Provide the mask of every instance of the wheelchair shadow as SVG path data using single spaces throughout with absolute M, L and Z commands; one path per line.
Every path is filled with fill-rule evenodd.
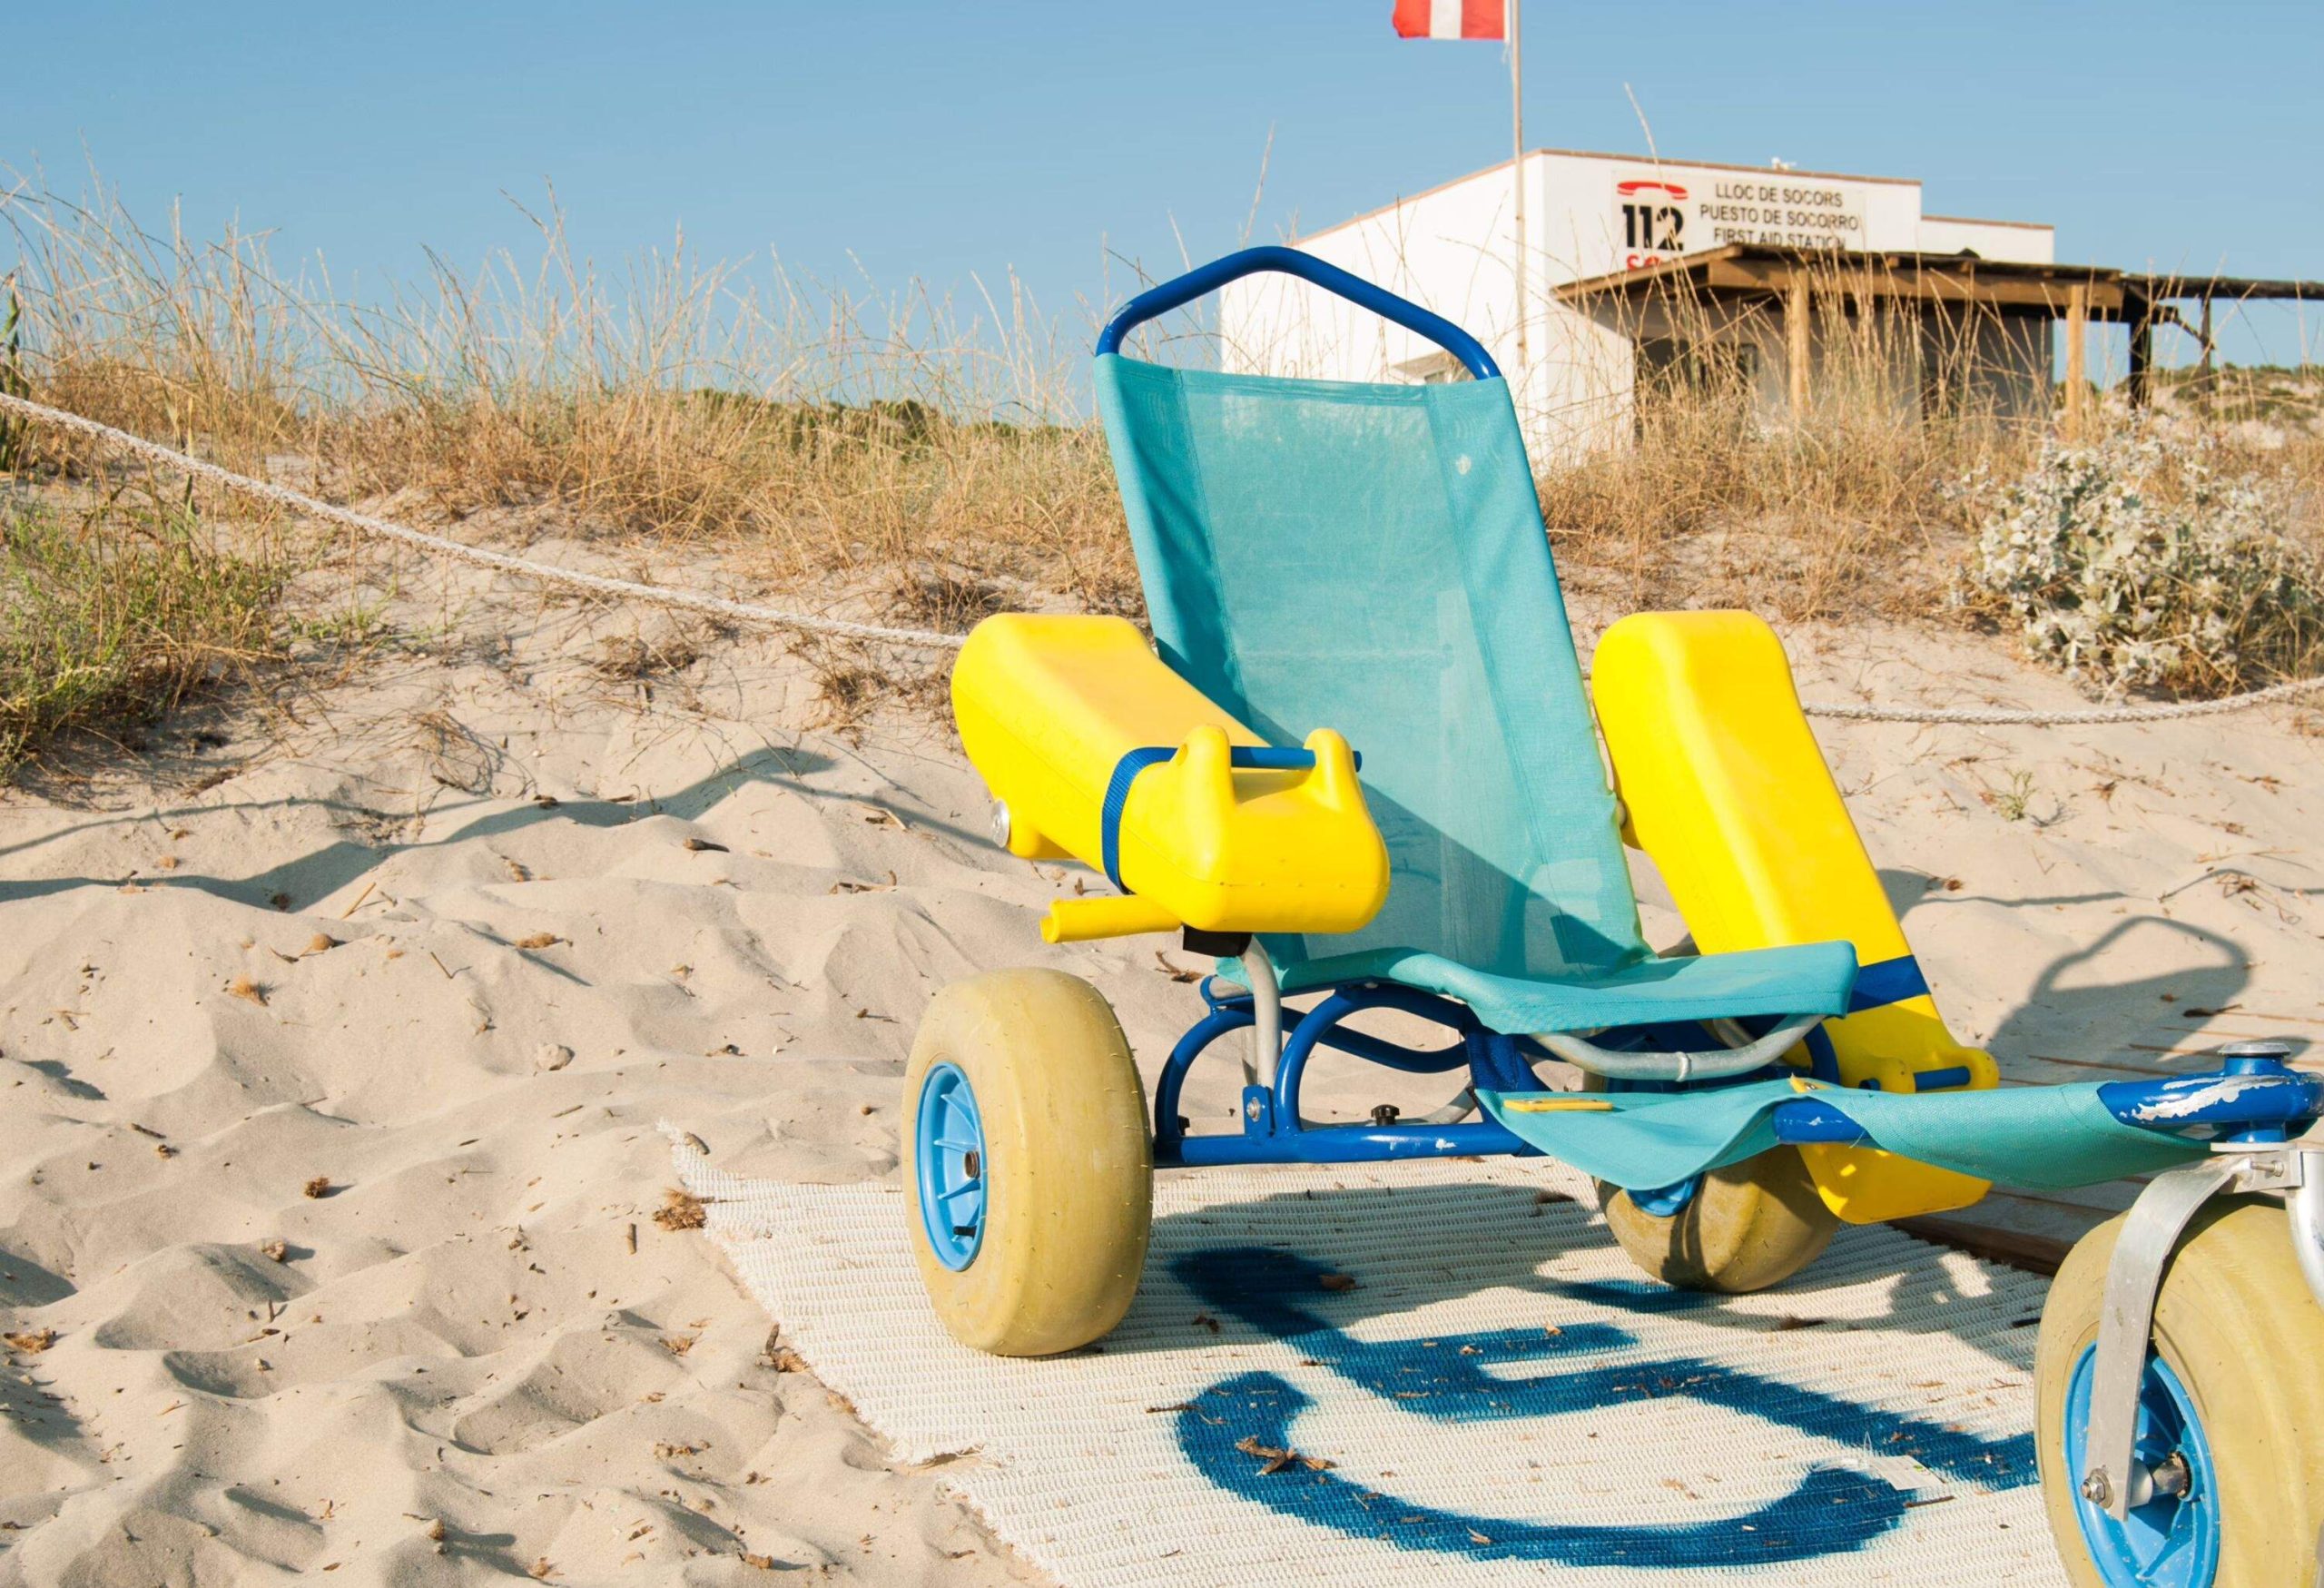
M 2157 1036 L 2176 1036 L 2169 1025 L 2197 1011 L 2221 1011 L 2237 1002 L 2251 987 L 2250 951 L 2222 933 L 2161 912 L 2120 918 L 2092 941 L 2057 956 L 2042 967 L 2024 999 L 1997 1021 L 1984 1042 L 2008 1076 L 2027 1060 L 2138 1070 L 2187 1069 L 2203 1061 L 2154 1053 Z M 1981 896 L 1936 891 L 1920 873 L 1884 868 L 1879 877 L 1900 922 L 1912 930 L 1912 912 L 1944 909 Z M 2014 909 L 2046 910 L 2053 905 L 2112 902 L 2152 908 L 2152 901 L 2106 893 L 1980 902 Z M 2173 944 L 2166 957 L 2141 944 L 2136 962 L 2145 966 L 2167 957 L 2171 968 L 2100 981 L 2111 970 L 2132 960 L 2132 939 L 2159 935 Z M 2189 1021 L 2186 1036 L 2200 1038 L 2201 1015 Z M 1935 989 L 1941 1010 L 1947 1000 L 1941 975 Z
M 2147 917 L 2122 920 L 2085 947 L 2060 956 L 2043 968 L 2026 999 L 1996 1025 L 1989 1043 L 2006 1072 L 2011 1060 L 2021 1056 L 2114 1065 L 2136 1070 L 2212 1068 L 2213 1060 L 2193 1057 L 2176 1058 L 2152 1051 L 2158 1035 L 2179 1036 L 2159 1023 L 2174 1017 L 2186 1021 L 2185 1036 L 2201 1045 L 2203 1016 L 2188 1017 L 2191 1011 L 2221 1011 L 2238 1001 L 2250 986 L 2250 952 L 2221 934 L 2178 920 Z M 2160 932 L 2175 937 L 2182 947 L 2211 961 L 2102 983 L 2090 977 L 2134 935 Z
M 1901 1272 L 1884 1317 L 1815 1318 L 1816 1280 L 1797 1280 L 1784 1298 L 1800 1312 L 1677 1292 L 1641 1281 L 1568 1277 L 1556 1271 L 1560 1252 L 1601 1253 L 1610 1241 L 1602 1221 L 1571 1200 L 1543 1201 L 1533 1189 L 1491 1182 L 1275 1196 L 1168 1217 L 1157 1223 L 1153 1280 L 1107 1351 L 1215 1344 L 1221 1376 L 1169 1407 L 1180 1454 L 1215 1485 L 1302 1523 L 1451 1558 L 1572 1565 L 1762 1566 L 1857 1552 L 1904 1524 L 1915 1499 L 1893 1463 L 1990 1494 L 2024 1488 L 2037 1481 L 2033 1438 L 2021 1431 L 1971 1432 L 1920 1400 L 1906 1407 L 1856 1399 L 1821 1373 L 1783 1373 L 1802 1353 L 1703 1337 L 1702 1327 L 1740 1336 L 1819 1327 L 1920 1335 L 1945 1330 L 2023 1372 L 2034 1338 L 1984 1298 L 1960 1297 L 1925 1255 L 1891 1241 Z M 1588 1431 L 1660 1401 L 1691 1405 L 1708 1438 L 1743 1423 L 1819 1442 L 1784 1458 L 1799 1465 L 1790 1487 L 1748 1513 L 1713 1522 L 1529 1520 L 1433 1505 L 1321 1469 L 1299 1482 L 1274 1483 L 1251 1457 L 1297 1462 L 1297 1421 L 1313 1408 L 1359 1417 L 1391 1407 L 1413 1427 Z M 1490 1292 L 1506 1293 L 1491 1328 L 1458 1329 L 1411 1316 L 1433 1304 Z M 1866 1264 L 1843 1261 L 1834 1282 L 1860 1289 Z M 1930 1373 L 1910 1344 L 1890 1338 L 1885 1348 Z M 1861 1360 L 1862 1341 L 1834 1345 L 1837 1360 Z M 1969 1371 L 1979 1390 L 1992 1383 L 1981 1364 Z M 1383 1531 L 1381 1503 L 1397 1524 Z
M 2032 1316 L 2000 1317 L 1982 1296 L 1964 1295 L 1933 1249 L 1876 1228 L 1845 1227 L 1819 1262 L 1784 1285 L 1750 1299 L 1674 1290 L 1637 1275 L 1605 1280 L 1561 1274 L 1560 1258 L 1609 1254 L 1616 1244 L 1603 1218 L 1583 1204 L 1522 1186 L 1482 1179 L 1474 1183 L 1287 1193 L 1158 1218 L 1144 1288 L 1126 1327 L 1107 1344 L 1108 1352 L 1178 1348 L 1197 1327 L 1227 1345 L 1254 1345 L 1322 1327 L 1344 1332 L 1398 1319 L 1436 1304 L 1501 1290 L 1526 1299 L 1512 1306 L 1510 1322 L 1537 1328 L 1618 1315 L 1675 1318 L 1738 1338 L 1814 1330 L 1950 1336 L 2012 1370 L 2030 1370 L 2034 1342 Z M 1856 1295 L 1844 1309 L 1820 1298 L 1859 1289 L 1880 1265 L 1872 1248 L 1886 1244 L 1897 1262 L 1879 1310 L 1867 1313 Z M 1256 1276 L 1246 1283 L 1236 1277 L 1237 1261 Z

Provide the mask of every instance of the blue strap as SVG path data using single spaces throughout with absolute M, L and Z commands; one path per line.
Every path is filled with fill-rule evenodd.
M 1480 1031 L 1468 1036 L 1466 1043 L 1473 1084 L 1482 1088 L 1512 1094 L 1538 1091 L 1544 1089 L 1524 1057 L 1516 1039 L 1507 1035 Z
M 1836 1049 L 1820 1024 L 1806 1033 L 1802 1042 L 1811 1057 L 1810 1072 L 1816 1079 L 1836 1085 L 1840 1083 L 1841 1078 Z
M 1118 759 L 1109 778 L 1101 810 L 1101 854 L 1103 870 L 1110 882 L 1124 894 L 1129 892 L 1122 881 L 1118 868 L 1119 826 L 1130 789 L 1137 774 L 1151 766 L 1170 759 L 1177 753 L 1174 746 L 1149 746 L 1129 750 Z
M 1128 750 L 1118 759 L 1109 777 L 1101 809 L 1101 866 L 1109 881 L 1125 894 L 1129 893 L 1119 873 L 1119 827 L 1132 784 L 1140 773 L 1176 755 L 1176 746 L 1147 746 Z M 1230 745 L 1230 767 L 1247 770 L 1307 770 L 1315 765 L 1315 755 L 1306 749 Z M 1362 758 L 1358 754 L 1353 759 L 1360 770 Z
M 1898 1002 L 1909 998 L 1927 994 L 1931 990 L 1915 957 L 1909 954 L 1860 967 L 1849 1003 L 1849 1012 L 1853 1014 Z
M 1849 1002 L 1849 1014 L 1860 1013 L 1928 993 L 1930 989 L 1915 956 L 1908 954 L 1861 967 Z M 1803 1040 L 1810 1057 L 1810 1073 L 1817 1079 L 1837 1085 L 1842 1081 L 1837 1052 L 1827 1034 L 1819 1027 L 1808 1032 Z M 1972 1075 L 1963 1066 L 1925 1071 L 1914 1077 L 1915 1090 L 1930 1090 L 1966 1085 Z

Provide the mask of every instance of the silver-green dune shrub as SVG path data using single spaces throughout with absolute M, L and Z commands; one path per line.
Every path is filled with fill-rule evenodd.
M 1975 549 L 1966 573 L 1971 590 L 2014 617 L 2034 655 L 2112 693 L 2143 686 L 2212 693 L 2282 675 L 2312 660 L 2324 631 L 2324 567 L 2285 535 L 2286 504 L 2270 480 L 2221 469 L 2216 446 L 2207 440 L 2170 439 L 2147 428 L 2118 433 L 2092 445 L 2047 444 L 2026 475 L 2013 481 L 1972 480 L 1982 510 Z

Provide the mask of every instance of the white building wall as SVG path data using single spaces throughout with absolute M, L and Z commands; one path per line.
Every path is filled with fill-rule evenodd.
M 1528 355 L 1512 392 L 1538 463 L 1620 440 L 1629 434 L 1634 359 L 1627 337 L 1553 299 L 1558 286 L 1735 242 L 1907 252 L 1974 250 L 1985 258 L 2049 261 L 2054 248 L 2049 227 L 1923 217 L 1917 182 L 1541 150 L 1526 154 Z M 1515 375 L 1514 189 L 1506 162 L 1303 239 L 1295 246 L 1405 296 L 1468 329 Z M 1229 370 L 1358 382 L 1449 379 L 1452 365 L 1430 343 L 1303 282 L 1268 273 L 1229 285 L 1220 298 L 1221 366 Z
M 2054 230 L 2050 226 L 2034 223 L 1975 220 L 1938 216 L 1923 216 L 1919 224 L 1919 251 L 1933 253 L 1973 252 L 1982 259 L 2052 264 L 2054 261 Z
M 1514 361 L 1514 193 L 1506 163 L 1496 171 L 1468 178 L 1297 242 L 1297 247 L 1434 311 L 1467 329 L 1505 366 Z M 1433 344 L 1295 279 L 1268 272 L 1229 284 L 1220 295 L 1221 365 L 1231 371 L 1346 380 L 1423 380 L 1441 360 Z

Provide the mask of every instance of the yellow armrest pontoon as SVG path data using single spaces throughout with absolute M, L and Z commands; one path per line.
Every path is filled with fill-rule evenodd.
M 1998 1070 L 1989 1054 L 1957 1041 L 1945 1025 L 1800 707 L 1779 639 L 1763 621 L 1743 611 L 1633 614 L 1609 627 L 1593 657 L 1591 692 L 1629 821 L 1625 835 L 1653 859 L 1702 953 L 1845 939 L 1854 944 L 1861 970 L 1855 1011 L 1810 1037 L 1808 1057 L 1828 1082 L 1897 1093 L 1997 1086 Z M 1814 1144 L 1800 1149 L 1827 1205 L 1849 1222 L 1874 1222 L 1965 1206 L 1983 1197 L 1987 1182 L 1875 1149 Z
M 1073 856 L 1107 873 L 1128 896 L 1055 902 L 1042 932 L 1049 942 L 1188 927 L 1215 932 L 1351 932 L 1366 924 L 1384 903 L 1390 881 L 1386 850 L 1363 801 L 1354 754 L 1338 732 L 1317 728 L 1301 751 L 1274 748 L 1168 668 L 1128 620 L 1103 616 L 1004 614 L 978 625 L 952 671 L 952 703 L 965 749 L 1000 805 L 1002 843 L 1023 859 Z

